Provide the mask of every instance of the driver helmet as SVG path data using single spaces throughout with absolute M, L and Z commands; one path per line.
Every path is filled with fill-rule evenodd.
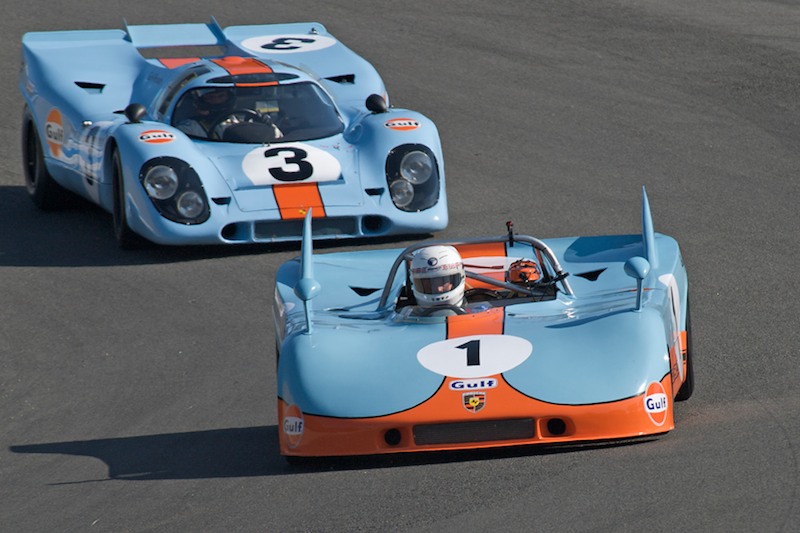
M 440 305 L 450 305 L 459 306 L 463 304 L 465 287 L 465 273 L 462 259 L 458 251 L 453 246 L 435 245 L 420 249 L 414 255 L 411 262 L 411 275 L 413 286 L 412 290 L 418 304 L 423 307 L 432 307 Z
M 510 265 L 507 275 L 507 280 L 508 282 L 520 285 L 526 285 L 538 281 L 541 275 L 537 265 L 534 261 L 527 259 L 518 259 Z
M 197 109 L 202 113 L 211 114 L 221 113 L 232 107 L 233 99 L 232 89 L 220 87 L 218 88 L 203 89 L 198 91 Z

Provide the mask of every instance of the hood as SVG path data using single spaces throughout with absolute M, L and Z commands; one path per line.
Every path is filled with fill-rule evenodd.
M 445 379 L 445 372 L 433 371 L 420 364 L 420 351 L 436 352 L 445 364 L 455 343 L 464 353 L 472 339 L 481 340 L 481 363 L 489 372 L 480 376 L 447 374 L 451 377 L 487 378 L 497 374 L 521 394 L 547 403 L 569 405 L 599 404 L 629 398 L 643 393 L 648 383 L 661 380 L 669 370 L 664 329 L 655 311 L 631 312 L 631 302 L 626 302 L 624 310 L 606 311 L 580 319 L 560 301 L 531 304 L 515 306 L 504 310 L 502 335 L 471 335 L 455 338 L 449 334 L 446 322 L 414 323 L 399 321 L 342 321 L 331 316 L 329 321 L 318 313 L 313 336 L 298 334 L 282 349 L 279 384 L 290 378 L 296 385 L 292 391 L 282 387 L 279 393 L 285 400 L 297 402 L 310 412 L 321 415 L 355 417 L 377 416 L 404 411 L 422 403 L 434 395 Z M 517 346 L 525 352 L 512 359 L 509 354 Z M 549 313 L 542 314 L 543 306 L 549 307 Z
M 241 211 L 253 211 L 277 208 L 272 187 L 316 183 L 320 188 L 320 193 L 325 195 L 325 206 L 360 206 L 363 202 L 363 192 L 358 171 L 356 148 L 342 140 L 340 135 L 331 138 L 317 141 L 281 143 L 262 145 L 239 145 L 206 143 L 203 148 L 230 188 Z

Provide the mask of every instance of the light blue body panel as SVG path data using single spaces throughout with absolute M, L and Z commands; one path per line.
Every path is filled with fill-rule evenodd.
M 646 253 L 641 235 L 565 238 L 545 240 L 569 275 L 573 295 L 559 293 L 554 300 L 505 305 L 503 334 L 527 339 L 534 349 L 528 359 L 502 374 L 507 383 L 522 394 L 544 402 L 565 405 L 591 405 L 617 401 L 643 394 L 648 384 L 660 381 L 671 372 L 669 350 L 679 350 L 679 333 L 685 330 L 687 278 L 678 246 L 673 238 L 656 233 L 653 238 L 659 261 L 644 280 L 643 310 L 636 312 L 636 281 L 623 272 L 626 260 Z M 300 274 L 300 260 L 289 261 L 277 271 L 274 309 L 279 353 L 278 396 L 309 414 L 346 418 L 377 417 L 409 410 L 431 398 L 442 385 L 444 377 L 425 368 L 416 358 L 420 349 L 447 338 L 445 317 L 409 317 L 394 308 L 404 281 L 401 268 L 391 286 L 390 304 L 382 310 L 377 305 L 392 264 L 402 249 L 321 254 L 314 256 L 314 278 L 322 288 L 310 303 L 313 332 L 308 335 L 303 303 L 293 291 Z M 531 256 L 519 245 L 505 250 L 509 257 Z
M 305 52 L 301 51 L 292 54 L 293 62 L 302 65 L 304 69 L 315 73 L 327 89 L 336 95 L 336 100 L 342 108 L 350 108 L 357 113 L 363 110 L 364 95 L 362 87 L 369 87 L 372 93 L 384 95 L 389 102 L 382 79 L 374 67 L 342 43 L 338 40 L 330 46 Z M 262 47 L 246 47 L 242 45 L 249 39 L 263 37 L 266 42 L 270 36 L 279 36 L 288 34 L 305 35 L 313 28 L 315 35 L 335 39 L 320 23 L 293 23 L 288 24 L 241 26 L 233 26 L 225 29 L 225 36 L 247 52 L 266 59 L 284 60 L 286 55 L 273 53 Z M 358 83 L 336 83 L 327 79 L 347 75 L 353 75 Z
M 322 150 L 335 158 L 342 171 L 338 179 L 317 182 L 327 218 L 353 221 L 347 225 L 316 234 L 314 238 L 340 238 L 425 233 L 444 229 L 448 221 L 444 168 L 438 131 L 431 119 L 413 111 L 389 107 L 386 113 L 371 113 L 364 106 L 369 94 L 388 95 L 376 69 L 316 23 L 235 26 L 223 30 L 213 22 L 209 24 L 182 24 L 130 26 L 125 30 L 95 30 L 26 33 L 23 39 L 23 64 L 19 86 L 42 143 L 46 168 L 57 183 L 112 212 L 113 206 L 110 157 L 116 149 L 122 160 L 128 224 L 134 231 L 160 244 L 209 244 L 300 240 L 293 224 L 271 234 L 268 226 L 288 217 L 281 213 L 271 184 L 255 183 L 243 168 L 244 157 L 259 149 L 282 146 L 280 142 L 265 145 L 206 141 L 190 137 L 169 123 L 180 95 L 192 88 L 203 86 L 229 73 L 208 60 L 169 66 L 152 57 L 159 49 L 201 47 L 213 57 L 223 55 L 261 58 L 274 69 L 282 69 L 294 76 L 293 81 L 318 84 L 334 103 L 343 124 L 342 132 L 331 137 L 290 143 Z M 150 201 L 139 179 L 142 167 L 156 157 L 175 157 L 197 170 L 212 213 L 204 223 L 188 225 L 165 219 Z M 432 152 L 439 178 L 436 202 L 429 208 L 409 212 L 394 206 L 387 182 L 387 159 L 393 150 L 408 145 L 422 145 Z M 131 103 L 143 104 L 147 111 L 141 123 L 130 123 L 122 111 Z M 409 131 L 386 126 L 392 119 L 412 120 L 417 126 Z M 307 34 L 312 42 L 307 49 L 291 50 L 294 42 Z M 148 131 L 167 139 L 160 143 L 147 141 Z

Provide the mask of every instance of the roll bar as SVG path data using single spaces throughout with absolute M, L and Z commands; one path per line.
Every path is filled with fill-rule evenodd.
M 429 241 L 413 244 L 404 249 L 398 256 L 391 268 L 386 282 L 384 286 L 378 306 L 379 311 L 387 305 L 392 286 L 400 266 L 403 262 L 411 258 L 414 251 L 433 245 L 448 245 L 457 247 L 463 245 L 495 243 L 510 241 L 507 235 L 493 237 L 469 239 L 460 241 Z M 552 276 L 542 264 L 542 270 L 544 276 L 561 284 L 563 292 L 568 295 L 574 295 L 569 283 L 566 278 L 569 274 L 564 272 L 553 252 L 543 241 L 527 235 L 513 235 L 513 243 L 526 243 L 533 249 L 539 252 L 548 263 L 553 272 Z

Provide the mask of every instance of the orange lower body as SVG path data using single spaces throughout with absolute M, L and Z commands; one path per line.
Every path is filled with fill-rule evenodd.
M 423 404 L 403 412 L 371 418 L 333 418 L 302 413 L 298 407 L 278 399 L 278 415 L 281 454 L 291 456 L 336 456 L 469 449 L 526 445 L 544 445 L 632 438 L 663 433 L 673 429 L 673 392 L 671 380 L 668 374 L 659 382 L 652 383 L 644 394 L 614 402 L 577 406 L 546 403 L 524 396 L 509 386 L 498 376 L 497 386 L 473 393 L 452 389 L 448 379 L 436 394 Z

